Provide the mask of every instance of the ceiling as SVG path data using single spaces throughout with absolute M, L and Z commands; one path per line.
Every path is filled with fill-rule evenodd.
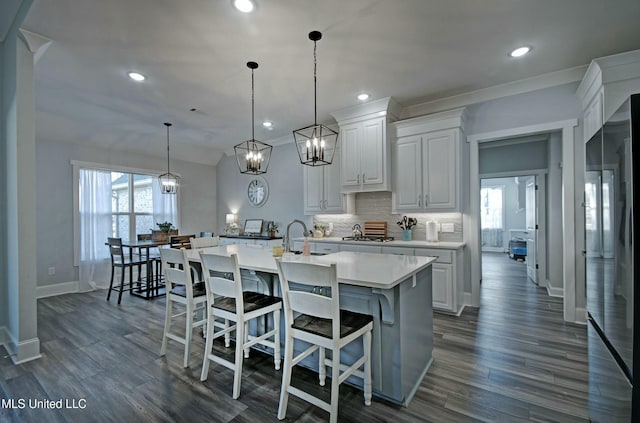
M 246 61 L 259 62 L 255 75 L 255 138 L 266 141 L 291 137 L 291 131 L 313 123 L 313 43 L 306 37 L 312 29 L 324 33 L 318 44 L 318 122 L 332 123 L 331 112 L 357 104 L 356 95 L 366 91 L 372 100 L 392 95 L 403 107 L 590 63 L 591 59 L 640 48 L 640 0 L 456 0 L 396 0 L 258 0 L 254 14 L 242 14 L 233 8 L 230 0 L 35 0 L 21 28 L 53 40 L 35 68 L 36 134 L 38 139 L 79 143 L 164 156 L 167 131 L 162 122 L 171 122 L 172 157 L 212 164 L 235 144 L 251 138 L 251 77 Z M 533 46 L 532 52 L 518 60 L 508 56 L 508 52 L 521 45 Z M 147 81 L 137 84 L 125 76 L 131 69 L 147 75 Z M 260 125 L 266 118 L 274 123 L 270 131 Z

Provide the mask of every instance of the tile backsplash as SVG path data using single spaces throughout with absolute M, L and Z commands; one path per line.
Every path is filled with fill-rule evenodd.
M 438 232 L 439 241 L 463 241 L 462 222 L 462 213 L 414 213 L 392 214 L 391 192 L 373 192 L 371 193 L 357 193 L 355 200 L 355 214 L 314 215 L 314 223 L 333 223 L 333 231 L 330 236 L 335 237 L 351 236 L 353 225 L 357 223 L 364 227 L 363 222 L 368 221 L 387 221 L 387 228 L 388 236 L 392 236 L 397 240 L 401 240 L 402 232 L 397 223 L 404 215 L 417 218 L 418 223 L 412 230 L 412 240 L 426 240 L 426 222 L 432 219 L 439 224 L 446 223 L 453 223 L 454 232 L 450 233 Z

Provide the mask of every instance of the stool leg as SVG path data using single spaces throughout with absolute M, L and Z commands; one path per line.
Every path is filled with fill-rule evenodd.
M 325 348 L 323 347 L 319 347 L 319 383 L 321 386 L 325 386 L 326 375 L 325 354 Z
M 244 325 L 244 335 L 243 344 L 245 344 L 248 342 L 249 338 L 249 322 L 245 322 Z M 244 348 L 244 358 L 249 358 L 249 348 Z
M 194 310 L 192 309 L 193 305 L 191 304 L 187 304 L 186 322 L 185 343 L 185 347 L 183 363 L 183 367 L 187 368 L 188 366 L 192 336 L 193 324 L 193 320 Z
M 123 265 L 121 268 L 121 281 L 119 290 L 118 301 L 118 305 L 122 304 L 121 303 L 122 296 L 124 284 L 125 274 L 125 268 Z
M 280 370 L 281 365 L 281 361 L 280 330 L 280 310 L 278 309 L 273 312 L 274 327 L 275 331 L 274 336 L 274 358 L 275 370 Z
M 332 352 L 332 367 L 331 394 L 330 407 L 331 405 L 330 419 L 330 423 L 337 423 L 338 410 L 339 390 L 340 357 L 340 349 L 333 349 Z
M 230 333 L 228 330 L 224 335 L 225 343 L 225 347 L 228 348 L 230 347 Z M 224 319 L 224 329 L 227 330 L 229 329 L 230 325 L 229 326 L 229 321 L 228 319 Z
M 277 416 L 279 420 L 283 420 L 286 416 L 289 395 L 288 391 L 291 381 L 294 339 L 289 335 L 287 330 L 285 337 L 284 366 L 281 387 L 281 391 L 279 403 L 278 414 Z
M 366 358 L 364 365 L 364 393 L 365 405 L 371 405 L 372 392 L 371 373 L 371 345 L 372 335 L 371 331 L 367 331 L 364 335 L 363 340 L 364 353 Z
M 160 356 L 164 356 L 166 354 L 167 340 L 167 335 L 170 331 L 171 324 L 172 302 L 169 294 L 167 292 L 166 299 L 166 308 L 164 328 L 161 348 L 160 352 Z
M 107 300 L 108 301 L 110 300 L 111 290 L 112 292 L 114 278 L 115 270 L 115 265 L 114 267 L 112 263 L 111 276 L 110 283 L 108 291 Z
M 203 363 L 202 371 L 200 380 L 203 381 L 207 380 L 209 368 L 209 357 L 213 345 L 214 329 L 214 322 L 215 318 L 213 314 L 213 308 L 208 306 L 208 312 L 207 329 L 205 347 Z
M 243 354 L 245 341 L 246 329 L 247 329 L 246 322 L 236 322 L 236 338 L 235 361 L 235 368 L 233 390 L 233 399 L 237 399 L 239 397 L 240 391 L 242 373 L 243 363 Z

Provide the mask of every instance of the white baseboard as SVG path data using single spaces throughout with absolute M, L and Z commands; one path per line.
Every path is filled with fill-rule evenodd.
M 12 360 L 12 362 L 16 365 L 37 359 L 41 357 L 40 350 L 40 342 L 38 337 L 33 338 L 25 341 L 16 342 L 12 335 L 5 326 L 0 329 L 0 340 L 2 340 L 2 345 L 4 346 Z
M 70 282 L 65 282 L 51 285 L 37 286 L 37 298 L 43 298 L 60 295 L 71 293 L 75 293 L 79 291 L 79 281 L 68 281 Z
M 546 283 L 546 288 L 549 296 L 555 297 L 559 297 L 563 298 L 564 296 L 564 289 L 562 288 L 552 286 L 551 282 L 547 280 Z

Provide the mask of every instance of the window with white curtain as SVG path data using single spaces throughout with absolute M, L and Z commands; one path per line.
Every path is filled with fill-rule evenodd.
M 150 233 L 152 229 L 157 229 L 156 223 L 168 221 L 178 226 L 178 204 L 177 195 L 163 195 L 160 191 L 157 180 L 157 172 L 123 168 L 111 169 L 107 166 L 74 162 L 74 233 L 75 264 L 79 267 L 80 291 L 107 287 L 110 276 L 110 256 L 106 243 L 108 237 L 116 237 L 125 240 L 136 240 L 137 234 Z
M 487 187 L 481 188 L 481 229 L 504 229 L 504 187 L 500 186 L 498 187 Z

